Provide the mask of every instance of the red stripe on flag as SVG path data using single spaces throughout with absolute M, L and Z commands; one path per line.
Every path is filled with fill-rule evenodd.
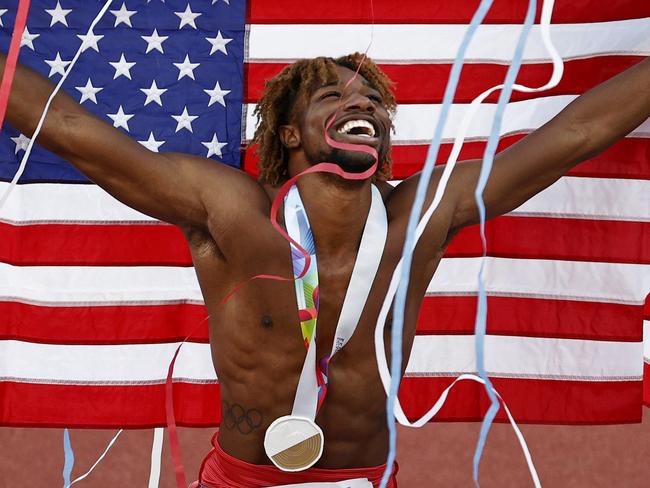
M 485 231 L 487 239 L 487 255 L 494 257 L 550 259 L 581 261 L 650 264 L 650 248 L 647 244 L 647 238 L 650 234 L 650 222 L 636 222 L 562 218 L 501 216 L 486 223 Z M 448 247 L 445 253 L 445 257 L 477 257 L 483 255 L 478 224 L 461 230 Z
M 650 407 L 650 365 L 644 359 L 643 366 L 643 402 L 646 406 Z M 650 294 L 645 298 L 645 303 L 643 306 L 643 320 L 650 320 Z M 647 348 L 647 344 L 644 344 L 644 352 Z M 643 324 L 642 327 L 646 327 Z
M 27 266 L 70 266 L 79 265 L 114 266 L 142 265 L 151 266 L 192 266 L 191 257 L 181 232 L 174 227 L 165 225 L 102 225 L 46 224 L 19 226 L 0 224 L 0 228 L 3 238 L 0 242 L 0 261 L 14 265 Z M 650 263 L 650 248 L 645 243 L 645 238 L 650 232 L 650 222 L 637 222 L 538 217 L 503 216 L 488 222 L 485 229 L 488 240 L 488 255 L 498 257 L 630 263 Z M 446 257 L 475 257 L 480 255 L 482 250 L 477 226 L 462 229 L 446 251 Z
M 107 428 L 112 427 L 135 428 L 148 428 L 165 425 L 164 414 L 164 385 L 90 386 L 1 382 L 0 395 L 3 399 L 0 409 L 0 425 L 17 426 Z M 639 422 L 641 418 L 641 399 L 642 385 L 640 381 L 605 382 L 581 382 L 553 380 L 520 380 L 493 378 L 494 386 L 505 399 L 518 423 L 594 424 Z M 204 427 L 217 425 L 221 416 L 219 384 L 191 384 L 179 382 L 174 384 L 174 407 L 178 425 Z M 464 381 L 453 390 L 436 420 L 451 421 L 479 421 L 489 404 L 481 385 Z M 424 413 L 453 378 L 405 378 L 399 396 L 407 406 L 406 412 L 411 419 Z M 503 420 L 503 411 L 498 419 Z
M 433 2 L 429 0 L 413 0 L 402 2 L 397 6 L 394 0 L 371 0 L 338 0 L 332 0 L 325 2 L 307 2 L 303 0 L 275 0 L 271 2 L 247 2 L 247 22 L 261 24 L 300 23 L 304 24 L 351 23 L 417 23 L 468 24 L 480 4 L 479 0 L 456 2 Z M 619 0 L 615 2 L 604 2 L 600 0 L 577 0 L 570 2 L 557 2 L 553 11 L 553 23 L 575 23 L 602 22 L 645 17 L 650 16 L 650 4 L 636 0 Z M 527 4 L 518 0 L 495 0 L 483 23 L 492 24 L 520 24 L 525 17 Z M 542 2 L 538 2 L 537 9 L 536 22 L 539 22 Z
M 91 345 L 128 343 L 133 344 L 161 343 L 181 341 L 192 332 L 191 341 L 208 343 L 207 311 L 203 305 L 180 304 L 147 306 L 94 306 L 72 307 L 46 307 L 6 301 L 0 303 L 0 316 L 3 322 L 3 332 L 0 340 L 14 339 L 38 343 L 65 344 L 86 344 Z M 205 320 L 205 326 L 198 325 Z
M 140 306 L 49 307 L 10 302 L 0 302 L 0 313 L 6 326 L 1 340 L 13 339 L 38 343 L 103 345 L 177 342 L 192 333 L 191 341 L 208 343 L 208 326 L 198 326 L 208 316 L 204 306 L 187 304 Z M 488 297 L 488 334 L 618 341 L 641 341 L 642 310 L 640 306 L 593 302 L 506 297 Z M 424 298 L 418 321 L 417 333 L 421 335 L 438 334 L 472 334 L 474 327 L 476 296 L 429 296 Z
M 635 342 L 642 341 L 641 319 L 642 307 L 633 305 L 580 301 L 489 296 L 488 304 L 487 333 L 495 335 L 511 335 L 516 336 Z M 423 301 L 418 320 L 417 334 L 421 335 L 438 334 L 473 334 L 477 300 L 475 296 L 426 296 Z
M 148 428 L 165 426 L 164 384 L 148 385 L 106 386 L 43 384 L 12 382 L 1 382 L 0 387 L 0 425 L 9 426 L 21 426 L 83 428 Z M 175 382 L 173 386 L 174 408 L 178 425 L 202 427 L 216 426 L 220 420 L 221 404 L 218 384 L 195 384 Z
M 29 266 L 68 265 L 115 266 L 139 264 L 154 266 L 191 266 L 191 256 L 183 235 L 178 227 L 166 224 L 143 225 L 139 224 L 99 224 L 95 225 L 77 224 L 42 224 L 18 226 L 0 223 L 0 261 L 14 265 Z
M 650 179 L 650 139 L 644 138 L 626 138 L 621 140 L 602 153 L 572 169 L 567 175 L 574 176 L 609 178 L 640 179 Z M 428 144 L 419 144 L 415 145 L 393 145 L 392 151 L 393 159 L 393 177 L 399 180 L 404 179 L 421 170 L 427 154 Z M 482 158 L 485 147 L 487 141 L 471 141 L 464 143 L 460 153 L 459 160 L 478 159 Z M 259 159 L 255 153 L 257 145 L 250 145 L 244 150 L 242 166 L 245 171 L 255 178 L 259 174 L 258 165 Z M 523 138 L 527 134 L 518 134 L 501 137 L 497 151 L 502 151 Z M 442 164 L 446 162 L 453 148 L 453 143 L 443 143 L 440 148 L 436 164 Z
M 513 416 L 518 423 L 576 424 L 607 424 L 640 422 L 642 415 L 641 401 L 642 389 L 642 381 L 618 381 L 610 382 L 491 378 L 495 388 L 505 400 Z M 436 419 L 446 421 L 478 421 L 482 419 L 490 404 L 482 384 L 463 380 L 452 391 Z M 437 377 L 421 378 L 404 378 L 400 391 L 400 398 L 405 408 L 405 412 L 410 419 L 415 420 L 426 412 L 434 403 L 440 394 L 454 379 Z M 497 416 L 498 421 L 508 421 L 502 408 Z
M 557 87 L 540 93 L 529 93 L 513 92 L 511 101 L 523 100 L 557 95 L 580 94 L 646 58 L 642 56 L 600 56 L 591 58 L 565 61 L 565 69 L 562 79 Z M 445 89 L 452 65 L 448 63 L 424 63 L 420 64 L 379 64 L 385 73 L 396 83 L 395 94 L 399 103 L 442 103 Z M 463 70 L 454 99 L 454 103 L 469 103 L 487 88 L 503 83 L 508 66 L 494 63 L 471 63 L 463 66 Z M 248 63 L 245 67 L 245 85 L 244 100 L 249 103 L 255 103 L 261 96 L 264 89 L 264 83 L 282 70 L 288 63 Z M 536 64 L 523 64 L 517 78 L 518 83 L 528 86 L 543 86 L 550 78 L 553 68 L 552 63 L 538 63 Z M 487 103 L 496 103 L 500 93 L 496 92 L 487 99 Z

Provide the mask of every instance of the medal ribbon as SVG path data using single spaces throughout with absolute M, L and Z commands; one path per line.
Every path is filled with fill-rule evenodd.
M 328 380 L 327 373 L 329 361 L 348 341 L 354 333 L 368 296 L 382 256 L 387 234 L 387 216 L 379 190 L 373 184 L 372 189 L 372 199 L 358 253 L 337 325 L 330 354 L 324 356 L 316 365 L 316 341 L 317 319 L 319 307 L 319 287 L 316 248 L 308 218 L 297 187 L 293 185 L 285 198 L 284 214 L 287 231 L 293 241 L 299 241 L 301 249 L 291 244 L 291 251 L 299 318 L 303 338 L 307 352 L 300 378 L 291 415 L 306 417 L 313 421 L 326 395 Z M 308 260 L 303 251 L 309 255 Z

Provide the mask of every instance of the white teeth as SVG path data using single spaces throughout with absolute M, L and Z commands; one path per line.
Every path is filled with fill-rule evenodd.
M 346 122 L 342 127 L 338 129 L 338 133 L 343 134 L 348 134 L 352 129 L 357 128 L 362 128 L 367 130 L 363 133 L 355 134 L 356 135 L 366 137 L 374 137 L 375 133 L 375 129 L 371 123 L 365 120 L 358 119 Z

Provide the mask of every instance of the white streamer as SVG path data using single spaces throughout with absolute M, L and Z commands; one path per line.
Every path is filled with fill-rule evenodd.
M 24 172 L 35 141 L 41 130 L 46 116 L 52 102 L 75 65 L 81 54 L 87 47 L 83 41 L 67 68 L 64 74 L 57 84 L 47 101 L 36 128 L 29 142 L 20 164 L 19 168 L 5 192 L 0 199 L 0 210 L 3 206 Z M 93 30 L 96 25 L 101 19 L 108 9 L 113 0 L 107 0 L 102 8 L 92 22 L 86 35 L 93 34 Z
M 86 478 L 95 468 L 99 464 L 116 441 L 123 431 L 123 429 L 120 429 L 110 442 L 103 452 L 97 460 L 86 473 L 77 478 L 64 488 L 68 488 L 76 483 Z
M 151 464 L 148 488 L 159 488 L 159 483 L 161 467 L 162 453 L 164 434 L 164 428 L 155 428 L 154 431 L 151 455 Z
M 458 158 L 463 143 L 470 125 L 481 103 L 491 94 L 505 85 L 501 84 L 489 89 L 477 96 L 471 103 L 460 124 L 458 133 L 455 138 L 453 147 L 437 188 L 432 202 L 423 215 L 417 226 L 415 244 L 416 246 L 430 219 L 440 202 Z M 401 258 L 395 269 L 384 301 L 378 317 L 375 332 L 375 350 L 380 376 L 385 390 L 388 395 L 392 380 L 388 367 L 385 354 L 383 328 L 398 287 L 402 264 Z M 514 90 L 527 93 L 533 93 L 556 87 L 562 77 L 564 65 L 561 57 L 551 41 L 550 32 L 550 25 L 554 0 L 546 0 L 543 4 L 540 25 L 540 29 L 543 43 L 553 62 L 553 72 L 548 82 L 543 86 L 535 88 L 517 84 L 512 85 Z M 461 375 L 443 392 L 433 407 L 418 420 L 412 424 L 404 413 L 398 397 L 396 401 L 394 414 L 399 423 L 408 427 L 421 427 L 438 413 L 446 400 L 449 390 L 460 380 L 471 379 L 483 383 L 482 379 L 473 375 Z M 533 462 L 523 437 L 507 407 L 503 401 L 506 412 L 521 445 L 530 472 L 536 487 L 541 487 Z

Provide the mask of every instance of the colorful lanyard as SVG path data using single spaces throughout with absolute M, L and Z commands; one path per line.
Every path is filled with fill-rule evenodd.
M 292 244 L 291 251 L 300 324 L 303 338 L 307 352 L 301 373 L 291 414 L 281 417 L 272 423 L 265 436 L 265 450 L 275 465 L 286 471 L 301 471 L 311 466 L 321 457 L 324 439 L 321 429 L 313 422 L 326 394 L 328 381 L 327 372 L 329 361 L 352 337 L 366 302 L 384 250 L 388 228 L 386 212 L 380 192 L 372 185 L 372 200 L 354 267 L 338 321 L 330 354 L 316 362 L 316 331 L 319 301 L 319 287 L 315 243 L 307 215 L 295 184 L 285 197 L 284 210 L 286 231 L 310 256 L 308 270 L 304 270 L 307 260 L 304 254 Z

